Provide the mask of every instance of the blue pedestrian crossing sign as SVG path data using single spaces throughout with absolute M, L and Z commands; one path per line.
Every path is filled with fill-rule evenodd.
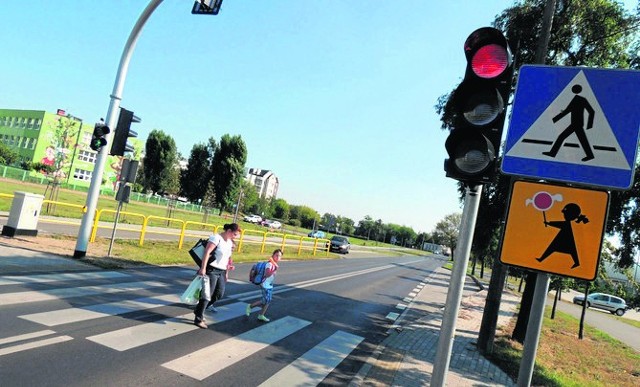
M 630 189 L 633 181 L 640 129 L 640 71 L 596 69 L 579 67 L 562 67 L 527 65 L 520 69 L 501 169 L 504 174 L 623 190 Z

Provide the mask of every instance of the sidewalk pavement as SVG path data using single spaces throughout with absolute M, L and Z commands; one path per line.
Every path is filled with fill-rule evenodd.
M 389 332 L 387 337 L 363 367 L 350 386 L 397 386 L 408 387 L 429 385 L 431 380 L 442 319 L 451 273 L 448 269 L 439 268 L 434 274 L 424 281 L 425 285 L 410 304 L 407 311 Z M 456 326 L 456 332 L 446 382 L 447 386 L 515 386 L 514 381 L 496 366 L 482 356 L 476 346 L 487 291 L 482 283 L 467 276 L 465 282 L 463 297 Z M 505 325 L 514 314 L 521 298 L 506 290 L 502 297 L 498 326 Z
M 4 276 L 9 275 L 21 275 L 37 273 L 40 274 L 46 274 L 59 272 L 101 270 L 95 266 L 81 262 L 72 258 L 18 247 L 11 246 L 3 242 L 2 238 L 0 238 L 0 275 Z

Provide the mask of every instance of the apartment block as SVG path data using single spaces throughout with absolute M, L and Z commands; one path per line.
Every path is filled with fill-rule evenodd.
M 260 197 L 268 199 L 277 197 L 279 183 L 279 179 L 272 171 L 255 168 L 250 168 L 246 175 L 246 180 L 255 186 Z

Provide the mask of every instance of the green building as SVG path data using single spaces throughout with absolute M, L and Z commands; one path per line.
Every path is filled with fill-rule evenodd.
M 38 177 L 45 175 L 51 178 L 55 178 L 63 184 L 82 186 L 89 186 L 98 153 L 90 149 L 89 144 L 93 133 L 94 123 L 88 123 L 79 118 L 66 114 L 62 111 L 54 113 L 38 110 L 28 110 L 0 109 L 0 140 L 19 155 L 21 161 L 33 163 L 41 163 L 50 167 L 51 172 L 43 171 L 32 171 L 31 176 Z M 117 180 L 122 162 L 122 157 L 116 156 L 108 156 L 103 175 L 103 187 L 115 189 Z M 143 146 L 142 141 L 135 139 L 128 139 L 135 146 L 134 158 L 138 159 Z

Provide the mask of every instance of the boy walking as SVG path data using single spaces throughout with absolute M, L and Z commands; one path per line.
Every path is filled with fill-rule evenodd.
M 246 312 L 246 316 L 249 317 L 253 307 L 261 306 L 261 310 L 257 318 L 259 320 L 263 322 L 268 322 L 271 320 L 265 316 L 265 314 L 272 300 L 273 286 L 276 271 L 278 268 L 278 263 L 283 255 L 282 249 L 275 249 L 270 258 L 265 270 L 265 278 L 261 285 L 261 289 L 262 295 L 260 300 L 247 305 Z

